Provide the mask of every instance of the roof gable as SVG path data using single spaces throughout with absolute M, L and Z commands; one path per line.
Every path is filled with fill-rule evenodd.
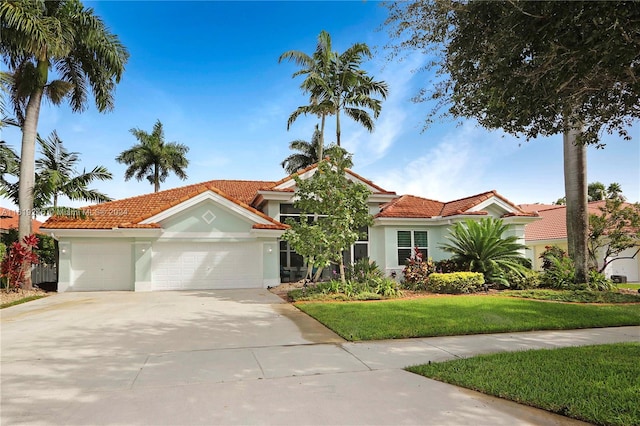
M 497 211 L 501 212 L 500 217 L 521 216 L 536 216 L 536 213 L 529 213 L 525 212 L 495 191 L 490 191 L 448 202 L 443 202 L 410 195 L 404 195 L 395 199 L 381 207 L 381 211 L 375 216 L 381 218 L 423 218 L 446 217 L 461 215 L 487 215 L 489 210 Z

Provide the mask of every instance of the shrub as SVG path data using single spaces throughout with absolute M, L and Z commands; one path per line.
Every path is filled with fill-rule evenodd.
M 25 270 L 23 265 L 26 263 L 31 264 L 38 263 L 39 259 L 34 249 L 38 244 L 38 238 L 33 234 L 23 238 L 22 243 L 16 241 L 12 244 L 8 254 L 3 260 L 0 266 L 0 274 L 6 281 L 7 290 L 12 289 L 17 289 L 21 287 L 25 281 Z
M 426 261 L 422 259 L 422 253 L 416 248 L 414 253 L 414 257 L 408 260 L 403 272 L 403 287 L 410 290 L 425 290 L 427 285 L 429 275 L 436 271 L 434 262 L 429 257 Z
M 391 278 L 385 277 L 380 277 L 372 280 L 371 284 L 374 285 L 373 292 L 379 295 L 387 297 L 397 297 L 402 294 L 397 282 Z
M 347 280 L 364 283 L 375 277 L 383 277 L 384 275 L 375 261 L 370 261 L 367 257 L 359 260 L 354 264 L 345 266 L 345 275 Z
M 445 273 L 447 274 L 435 273 L 431 274 L 428 284 L 428 290 L 436 293 L 455 294 L 476 292 L 481 289 L 485 281 L 482 273 L 472 272 L 457 272 L 453 273 Z
M 541 283 L 540 274 L 538 271 L 528 270 L 521 274 L 511 272 L 513 271 L 508 271 L 506 274 L 506 279 L 509 284 L 503 287 L 516 290 L 522 290 L 533 289 L 539 287 Z
M 468 270 L 468 266 L 461 265 L 455 261 L 451 259 L 443 259 L 445 260 L 435 261 L 435 272 L 442 273 L 446 273 L 466 271 Z
M 544 252 L 539 256 L 542 260 L 542 266 L 543 272 L 540 277 L 541 283 L 541 287 L 557 289 L 567 289 L 575 287 L 574 283 L 575 279 L 575 267 L 572 261 L 564 250 L 557 246 L 546 246 Z
M 615 287 L 614 283 L 609 279 L 607 279 L 605 275 L 601 273 L 596 270 L 590 270 L 588 275 L 589 283 L 588 282 L 589 289 L 599 291 L 609 291 L 614 289 Z

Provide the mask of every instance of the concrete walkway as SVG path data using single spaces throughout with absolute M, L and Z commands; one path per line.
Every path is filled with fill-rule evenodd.
M 154 425 L 287 424 L 342 424 L 525 425 L 579 424 L 569 419 L 421 377 L 402 370 L 405 366 L 493 352 L 632 341 L 640 341 L 640 327 L 462 336 L 350 343 L 264 289 L 236 291 L 131 293 L 121 292 L 60 294 L 0 311 L 1 325 L 1 424 L 84 425 L 103 424 Z

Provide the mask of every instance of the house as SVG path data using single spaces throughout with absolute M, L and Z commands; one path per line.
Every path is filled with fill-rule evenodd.
M 540 256 L 547 246 L 555 245 L 566 251 L 568 248 L 566 222 L 566 206 L 562 205 L 528 204 L 518 206 L 524 211 L 537 213 L 541 219 L 525 225 L 525 244 L 527 248 L 527 257 L 531 260 L 534 269 L 541 270 L 542 260 Z M 618 275 L 625 276 L 628 282 L 640 282 L 640 255 L 634 258 L 615 260 L 608 265 L 604 272 L 607 277 Z M 604 206 L 605 201 L 588 202 L 588 214 L 601 214 L 600 208 Z M 638 248 L 625 250 L 617 257 L 631 257 Z M 598 262 L 602 267 L 603 255 L 598 255 Z
M 285 220 L 300 213 L 292 206 L 297 182 L 290 176 L 278 181 L 215 180 L 87 207 L 85 218 L 51 217 L 41 228 L 59 241 L 59 291 L 104 290 L 130 290 L 139 291 L 240 288 L 262 288 L 279 285 L 282 279 L 297 279 L 305 274 L 303 260 L 281 237 L 286 229 Z M 368 203 L 374 222 L 364 237 L 344 253 L 345 261 L 350 262 L 366 257 L 376 262 L 387 275 L 400 272 L 415 246 L 435 260 L 449 257 L 439 247 L 452 224 L 470 218 L 490 216 L 503 218 L 511 233 L 524 243 L 524 227 L 537 218 L 537 214 L 525 212 L 493 190 L 450 202 L 442 202 L 409 195 L 398 196 L 351 171 L 346 172 L 350 180 L 364 184 L 371 192 Z M 316 165 L 298 172 L 301 179 L 307 179 L 317 171 Z
M 0 207 L 0 234 L 4 234 L 8 233 L 12 229 L 18 229 L 19 225 L 19 214 L 18 212 L 4 207 Z M 32 232 L 36 234 L 40 232 L 40 227 L 43 223 L 39 221 L 32 218 Z

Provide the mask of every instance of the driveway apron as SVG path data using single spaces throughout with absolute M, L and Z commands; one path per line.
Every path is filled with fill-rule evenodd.
M 161 292 L 144 293 L 122 292 L 62 293 L 0 311 L 1 322 L 0 423 L 4 425 L 26 424 L 49 425 L 99 425 L 332 424 L 429 424 L 448 425 L 471 424 L 511 425 L 518 424 L 578 424 L 570 419 L 417 376 L 401 369 L 408 365 L 505 350 L 560 346 L 638 339 L 639 327 L 564 332 L 512 334 L 354 343 L 349 343 L 267 290 L 223 290 L 217 291 Z

